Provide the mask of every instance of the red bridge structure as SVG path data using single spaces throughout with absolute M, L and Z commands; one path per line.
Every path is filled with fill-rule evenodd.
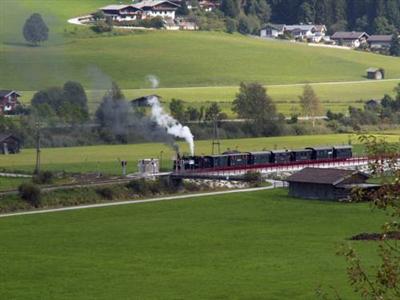
M 235 179 L 248 172 L 259 172 L 264 174 L 273 173 L 297 171 L 307 167 L 330 168 L 352 168 L 366 166 L 370 163 L 377 162 L 383 163 L 386 161 L 393 160 L 393 157 L 379 157 L 355 156 L 355 157 L 339 159 L 312 160 L 304 161 L 297 161 L 281 163 L 272 163 L 249 165 L 232 166 L 228 167 L 208 168 L 196 169 L 174 170 L 171 175 L 174 177 L 182 178 L 205 179 Z M 400 158 L 400 155 L 395 158 L 396 159 Z

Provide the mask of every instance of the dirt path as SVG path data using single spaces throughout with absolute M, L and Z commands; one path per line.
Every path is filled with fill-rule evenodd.
M 278 182 L 274 181 L 272 185 L 267 187 L 253 188 L 233 190 L 214 192 L 201 193 L 199 194 L 167 196 L 167 197 L 152 198 L 140 200 L 132 200 L 112 202 L 105 203 L 84 205 L 67 207 L 51 209 L 38 210 L 19 212 L 15 213 L 1 214 L 0 218 L 16 216 L 38 214 L 66 211 L 83 209 L 94 208 L 98 208 L 112 206 L 116 206 L 132 204 L 138 204 L 142 203 L 177 200 L 197 198 L 203 197 L 220 195 L 237 193 L 248 192 L 252 192 L 266 190 L 284 186 Z

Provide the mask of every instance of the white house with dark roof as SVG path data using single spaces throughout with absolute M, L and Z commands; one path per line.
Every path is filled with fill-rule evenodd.
M 135 7 L 131 5 L 110 5 L 100 8 L 100 11 L 102 11 L 106 17 L 110 17 L 114 20 L 121 21 L 126 21 L 140 19 L 142 18 L 142 10 Z
M 133 4 L 132 6 L 136 8 L 141 10 L 144 18 L 149 17 L 155 17 L 159 16 L 163 18 L 166 18 L 175 19 L 175 13 L 177 9 L 178 9 L 180 5 L 173 2 L 161 0 L 143 0 L 145 1 L 138 2 Z
M 260 32 L 260 36 L 266 38 L 277 38 L 284 35 L 285 33 L 289 33 L 296 39 L 305 39 L 310 40 L 314 42 L 319 42 L 325 37 L 326 29 L 326 25 L 302 24 L 287 25 L 285 24 L 267 24 L 262 28 Z
M 138 20 L 150 17 L 155 17 L 159 16 L 165 19 L 175 19 L 175 11 L 179 8 L 179 4 L 173 2 L 161 0 L 147 0 L 131 4 L 114 4 L 105 6 L 100 9 L 106 17 L 110 17 L 114 20 L 119 21 L 123 21 Z
M 369 36 L 366 32 L 357 32 L 353 31 L 351 32 L 335 32 L 331 37 L 332 40 L 336 42 L 336 44 L 337 44 L 354 48 L 358 48 L 359 47 L 363 44 L 367 43 Z

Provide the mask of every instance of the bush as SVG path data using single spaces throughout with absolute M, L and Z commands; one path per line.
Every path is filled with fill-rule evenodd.
M 149 185 L 146 180 L 142 178 L 143 179 L 134 180 L 130 181 L 126 186 L 128 188 L 141 195 L 145 195 L 148 194 L 149 190 Z
M 249 171 L 244 176 L 244 181 L 248 182 L 250 185 L 255 186 L 259 186 L 261 184 L 262 180 L 262 178 L 261 173 L 257 172 L 253 172 Z
M 96 189 L 96 193 L 100 195 L 102 198 L 112 200 L 114 197 L 114 191 L 109 187 L 104 187 Z
M 39 187 L 32 183 L 23 183 L 19 186 L 18 190 L 19 192 L 19 196 L 24 200 L 32 205 L 32 206 L 37 207 L 40 205 L 41 199 L 41 191 Z
M 51 184 L 53 181 L 54 176 L 52 172 L 48 171 L 43 171 L 33 177 L 32 181 L 36 184 Z
M 99 20 L 95 22 L 95 23 L 91 28 L 94 32 L 98 33 L 111 32 L 113 28 L 112 25 L 108 24 L 106 21 L 102 20 Z

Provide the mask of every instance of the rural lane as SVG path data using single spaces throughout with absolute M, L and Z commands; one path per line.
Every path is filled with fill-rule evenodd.
M 246 192 L 252 192 L 265 190 L 283 187 L 283 183 L 280 181 L 270 181 L 272 184 L 266 187 L 251 188 L 232 190 L 194 194 L 190 194 L 170 196 L 164 197 L 144 199 L 138 200 L 131 200 L 112 202 L 94 204 L 75 206 L 58 208 L 50 209 L 37 210 L 18 212 L 14 213 L 0 214 L 0 218 L 25 215 L 40 214 L 57 212 L 75 210 L 85 209 L 92 208 L 96 208 L 134 204 L 146 203 L 175 200 L 197 198 L 203 197 Z

